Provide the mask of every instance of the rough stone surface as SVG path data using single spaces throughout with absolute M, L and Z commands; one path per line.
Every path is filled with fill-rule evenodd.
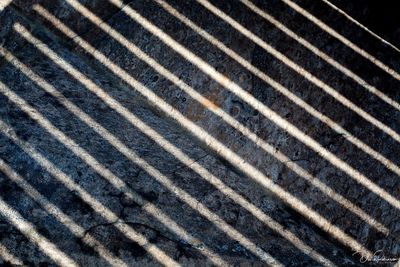
M 382 250 L 386 257 L 397 258 L 400 254 L 400 210 L 355 181 L 350 175 L 309 147 L 303 139 L 294 137 L 292 130 L 282 128 L 212 78 L 171 48 L 128 16 L 127 12 L 133 9 L 204 61 L 227 80 L 234 82 L 279 116 L 296 127 L 338 158 L 368 178 L 398 201 L 400 193 L 399 175 L 350 142 L 349 135 L 356 137 L 395 165 L 400 166 L 400 142 L 386 133 L 305 78 L 305 70 L 298 73 L 195 1 L 167 1 L 170 5 L 251 64 L 320 113 L 328 117 L 348 133 L 334 130 L 280 93 L 276 89 L 186 26 L 153 1 L 126 1 L 126 6 L 107 8 L 108 1 L 81 1 L 93 12 L 124 37 L 209 101 L 200 103 L 62 1 L 16 1 L 0 14 L 0 38 L 2 46 L 115 137 L 128 149 L 159 171 L 171 183 L 169 188 L 147 170 L 131 160 L 102 136 L 65 107 L 61 102 L 4 59 L 0 72 L 0 81 L 35 109 L 34 114 L 40 114 L 94 158 L 97 162 L 92 166 L 59 140 L 56 133 L 50 133 L 4 94 L 0 93 L 0 119 L 7 124 L 0 134 L 0 158 L 84 230 L 84 234 L 75 235 L 55 217 L 11 180 L 4 171 L 0 173 L 0 197 L 35 226 L 38 232 L 56 245 L 80 265 L 97 266 L 110 265 L 92 248 L 83 242 L 88 235 L 94 237 L 112 254 L 130 266 L 154 266 L 161 265 L 144 248 L 119 231 L 121 225 L 128 225 L 183 266 L 207 266 L 213 263 L 203 254 L 207 247 L 232 266 L 266 266 L 265 262 L 241 242 L 239 238 L 230 236 L 219 225 L 233 228 L 281 263 L 288 266 L 321 266 L 310 254 L 295 247 L 292 242 L 251 214 L 249 205 L 242 205 L 208 182 L 195 169 L 203 168 L 280 225 L 318 253 L 338 266 L 355 266 L 374 263 L 361 263 L 353 248 L 325 231 L 306 218 L 307 212 L 287 203 L 267 187 L 257 182 L 229 157 L 222 156 L 218 151 L 199 139 L 157 104 L 145 99 L 137 89 L 128 84 L 32 10 L 32 4 L 39 3 L 118 66 L 210 135 L 278 185 L 372 252 Z M 392 129 L 394 137 L 400 134 L 400 112 L 368 91 L 361 85 L 335 68 L 237 1 L 210 1 L 217 7 L 269 45 L 372 116 Z M 399 81 L 377 67 L 280 1 L 253 1 L 258 7 L 274 17 L 300 36 L 394 100 L 400 103 Z M 160 138 L 152 139 L 84 86 L 83 80 L 72 76 L 14 31 L 11 25 L 18 21 L 64 60 L 81 72 L 121 105 L 190 158 L 191 164 L 187 165 L 158 144 Z M 400 55 L 361 29 L 357 28 L 328 7 L 315 1 L 297 1 L 298 4 L 361 46 L 396 71 L 400 72 Z M 12 224 L 0 209 L 0 242 L 27 265 L 43 266 L 56 264 Z M 76 191 L 70 190 L 28 153 L 20 145 L 28 143 L 97 200 L 118 216 L 119 220 L 109 222 L 104 214 L 96 212 Z M 381 233 L 292 170 L 292 166 L 301 167 L 313 177 L 347 199 L 389 230 L 387 234 Z M 165 224 L 147 212 L 145 203 L 150 203 L 167 215 L 197 240 L 191 239 L 171 230 L 171 224 Z M 136 202 L 110 183 L 105 172 L 95 170 L 96 166 L 103 166 L 140 196 Z M 214 110 L 225 112 L 258 136 L 257 143 L 215 115 Z M 20 142 L 12 141 L 4 131 L 17 136 Z M 211 219 L 201 214 L 205 209 L 214 215 Z M 268 143 L 271 151 L 267 152 L 259 146 Z M 279 155 L 286 155 L 287 160 L 279 160 Z

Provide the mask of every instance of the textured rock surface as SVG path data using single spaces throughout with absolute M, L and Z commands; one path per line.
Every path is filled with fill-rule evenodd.
M 103 266 L 110 264 L 85 242 L 88 235 L 99 241 L 110 253 L 130 266 L 160 265 L 143 247 L 129 239 L 120 227 L 129 226 L 182 265 L 211 266 L 213 261 L 204 255 L 207 248 L 213 251 L 229 265 L 266 265 L 258 255 L 261 249 L 283 264 L 290 266 L 321 266 L 312 254 L 296 247 L 283 231 L 293 233 L 301 242 L 338 266 L 361 265 L 353 247 L 320 228 L 307 218 L 307 211 L 296 205 L 288 204 L 271 188 L 253 180 L 254 175 L 246 173 L 242 166 L 194 135 L 202 131 L 213 137 L 273 181 L 273 186 L 281 187 L 370 251 L 382 250 L 385 256 L 395 258 L 400 255 L 400 210 L 353 179 L 352 173 L 338 167 L 338 161 L 347 164 L 383 189 L 397 201 L 400 196 L 400 184 L 396 166 L 400 165 L 400 142 L 395 140 L 400 133 L 400 112 L 363 88 L 368 83 L 400 103 L 399 81 L 383 71 L 280 1 L 254 1 L 257 6 L 274 17 L 294 32 L 356 74 L 364 83 L 358 83 L 335 68 L 239 2 L 227 1 L 211 1 L 214 5 L 292 61 L 306 70 L 297 72 L 206 9 L 195 1 L 167 1 L 170 5 L 250 64 L 284 87 L 287 93 L 304 101 L 319 114 L 329 117 L 333 123 L 324 123 L 277 91 L 275 87 L 197 34 L 153 1 L 136 1 L 115 7 L 105 1 L 82 1 L 88 8 L 129 42 L 152 58 L 181 81 L 177 85 L 172 82 L 64 2 L 65 1 L 16 1 L 0 14 L 2 44 L 16 59 L 11 63 L 2 58 L 0 106 L 2 124 L 0 136 L 0 158 L 17 173 L 82 228 L 83 232 L 75 234 L 12 181 L 5 171 L 0 172 L 1 198 L 35 226 L 39 232 L 80 265 Z M 31 6 L 37 2 L 127 73 L 181 113 L 202 130 L 190 131 L 158 104 L 145 99 L 137 88 L 130 85 L 37 13 Z M 343 18 L 327 6 L 313 1 L 298 1 L 298 4 L 374 55 L 390 67 L 400 72 L 400 55 Z M 0 242 L 27 265 L 43 266 L 56 264 L 45 252 L 40 250 L 0 213 Z M 126 14 L 133 9 L 223 75 L 223 82 L 219 83 L 181 55 L 182 49 L 175 50 L 140 25 Z M 284 129 L 223 86 L 231 80 L 272 111 L 320 144 L 320 151 L 312 150 L 304 138 L 298 138 L 289 127 Z M 22 149 L 29 144 L 73 181 L 120 218 L 110 222 L 104 212 L 98 212 L 85 201 L 80 193 L 62 184 L 57 176 L 38 162 L 32 154 Z M 141 124 L 133 125 L 84 85 L 88 81 L 67 73 L 60 64 L 63 59 L 129 111 L 164 138 L 146 135 Z M 306 78 L 307 72 L 335 90 L 358 107 L 392 129 L 392 137 L 352 110 Z M 388 233 L 382 233 L 314 186 L 316 180 L 322 182 L 388 229 Z M 57 63 L 51 60 L 11 27 L 17 21 L 58 55 Z M 154 205 L 190 234 L 191 238 L 171 229 L 171 223 L 163 223 L 147 211 L 148 205 Z M 63 95 L 51 95 L 20 70 L 21 62 Z M 168 181 L 129 158 L 111 142 L 117 138 L 125 151 L 133 152 L 160 172 Z M 258 136 L 256 142 L 218 117 L 223 111 Z M 392 170 L 356 146 L 353 136 L 392 163 Z M 63 144 L 61 135 L 32 119 L 35 114 L 40 114 L 62 133 L 75 141 L 73 145 Z M 99 124 L 92 128 L 64 106 L 61 102 L 73 104 Z M 278 232 L 255 217 L 249 203 L 278 223 L 283 228 Z M 233 189 L 243 201 L 227 197 L 226 187 L 204 181 L 212 175 Z M 253 252 L 242 240 L 227 233 L 230 226 L 259 247 Z M 181 89 L 183 82 L 209 100 L 200 103 Z M 189 164 L 163 147 L 168 142 L 188 155 Z M 35 110 L 30 113 L 16 104 L 16 99 L 24 100 Z M 127 185 L 118 188 L 106 180 L 114 176 Z M 337 158 L 336 162 L 322 157 L 323 148 Z M 93 157 L 92 162 L 78 153 L 80 147 Z M 128 189 L 140 195 L 135 201 L 126 194 Z M 259 144 L 268 144 L 270 151 L 263 150 Z M 197 173 L 199 169 L 209 173 L 203 177 Z M 312 181 L 306 181 L 303 173 L 309 173 Z M 341 131 L 328 126 L 335 122 Z M 302 175 L 292 169 L 304 169 Z

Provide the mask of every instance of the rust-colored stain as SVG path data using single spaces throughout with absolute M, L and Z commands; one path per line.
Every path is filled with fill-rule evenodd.
M 222 78 L 220 82 L 222 86 L 227 87 L 229 87 L 231 81 L 227 75 L 223 74 L 222 73 Z
M 212 101 L 208 99 L 204 99 L 202 102 L 203 105 L 208 108 L 214 109 L 214 110 L 219 108 L 219 106 Z
M 221 86 L 216 83 L 210 85 L 209 90 L 203 93 L 204 98 L 198 103 L 191 103 L 193 104 L 187 106 L 187 116 L 193 121 L 199 121 L 204 119 L 205 115 L 204 109 L 205 110 L 206 109 L 215 110 L 221 107 L 221 103 L 223 102 L 222 90 Z
M 209 108 L 216 109 L 220 107 L 224 100 L 223 92 L 224 90 L 219 84 L 215 83 L 212 83 L 208 91 L 204 94 L 204 97 L 208 100 L 202 101 L 202 103 L 203 105 Z

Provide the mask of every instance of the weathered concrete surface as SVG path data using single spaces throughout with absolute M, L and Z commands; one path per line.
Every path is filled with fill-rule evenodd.
M 201 204 L 282 263 L 289 266 L 308 266 L 321 265 L 263 223 L 193 171 L 193 166 L 202 166 L 317 252 L 339 266 L 360 265 L 358 256 L 352 256 L 354 251 L 307 220 L 302 212 L 277 200 L 275 195 L 243 173 L 240 168 L 198 139 L 154 103 L 144 100 L 138 91 L 125 83 L 78 46 L 71 48 L 73 42 L 47 23 L 43 23 L 49 32 L 33 33 L 42 41 L 175 146 L 181 149 L 196 163 L 188 167 L 158 145 L 68 74 L 7 26 L 7 33 L 14 41 L 3 46 L 116 137 L 125 145 L 171 180 L 175 186 L 188 192 L 198 203 L 191 207 L 177 191 L 173 192 L 119 152 L 107 141 L 69 111 L 56 99 L 34 83 L 9 63 L 0 70 L 1 81 L 90 154 L 103 166 L 120 178 L 144 199 L 155 205 L 199 241 L 187 240 L 161 223 L 104 179 L 104 173 L 98 173 L 1 93 L 1 117 L 22 141 L 30 144 L 119 217 L 120 221 L 109 222 L 63 185 L 6 135 L 1 133 L 0 157 L 18 173 L 116 256 L 131 266 L 158 265 L 156 261 L 139 245 L 125 238 L 117 229 L 117 224 L 125 222 L 182 265 L 212 265 L 202 253 L 206 245 L 230 265 L 266 265 L 259 258 L 199 213 Z M 358 184 L 346 173 L 292 136 L 290 130 L 282 129 L 179 55 L 125 14 L 131 7 L 201 58 L 228 79 L 232 80 L 280 116 L 314 139 L 338 158 L 360 172 L 397 199 L 400 195 L 398 175 L 348 141 L 345 134 L 336 132 L 279 93 L 272 87 L 185 26 L 152 1 L 135 1 L 109 19 L 116 11 L 100 9 L 102 1 L 92 1 L 89 8 L 130 41 L 210 101 L 206 106 L 197 102 L 183 91 L 66 5 L 41 1 L 44 6 L 77 33 L 84 33 L 85 38 L 103 54 L 195 123 L 272 180 L 371 251 L 383 250 L 387 257 L 399 257 L 400 211 L 362 185 Z M 280 61 L 195 2 L 168 1 L 178 10 L 253 65 L 396 165 L 400 164 L 399 143 L 329 95 Z M 293 40 L 239 3 L 214 1 L 215 5 L 269 44 L 398 133 L 400 113 Z M 330 36 L 279 1 L 260 1 L 257 5 L 317 47 L 398 102 L 400 98 L 397 81 Z M 84 238 L 74 235 L 2 174 L 2 198 L 37 227 L 40 232 L 81 265 L 99 266 L 108 264 L 83 242 Z M 49 258 L 6 221 L 3 217 L 0 242 L 28 265 L 53 264 Z M 389 230 L 387 235 L 382 234 L 288 168 L 296 164 L 349 200 Z M 343 28 L 344 34 L 365 40 L 366 45 L 374 48 L 382 61 L 399 71 L 399 55 L 356 28 Z M 215 108 L 221 108 L 274 148 L 272 153 L 265 152 L 256 144 L 212 113 Z M 16 1 L 17 10 L 39 25 L 45 20 L 31 10 L 29 3 Z M 319 5 L 310 0 L 303 6 L 311 10 Z M 325 6 L 318 16 L 335 14 Z M 277 159 L 280 152 L 290 159 L 282 162 Z M 24 44 L 24 49 L 16 49 L 13 43 Z M 28 22 L 18 20 L 27 28 Z

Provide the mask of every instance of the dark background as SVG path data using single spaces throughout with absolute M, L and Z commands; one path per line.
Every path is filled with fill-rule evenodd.
M 394 0 L 330 0 L 330 2 L 347 13 L 355 19 L 381 37 L 390 42 L 394 45 L 399 48 L 400 44 L 400 1 Z

